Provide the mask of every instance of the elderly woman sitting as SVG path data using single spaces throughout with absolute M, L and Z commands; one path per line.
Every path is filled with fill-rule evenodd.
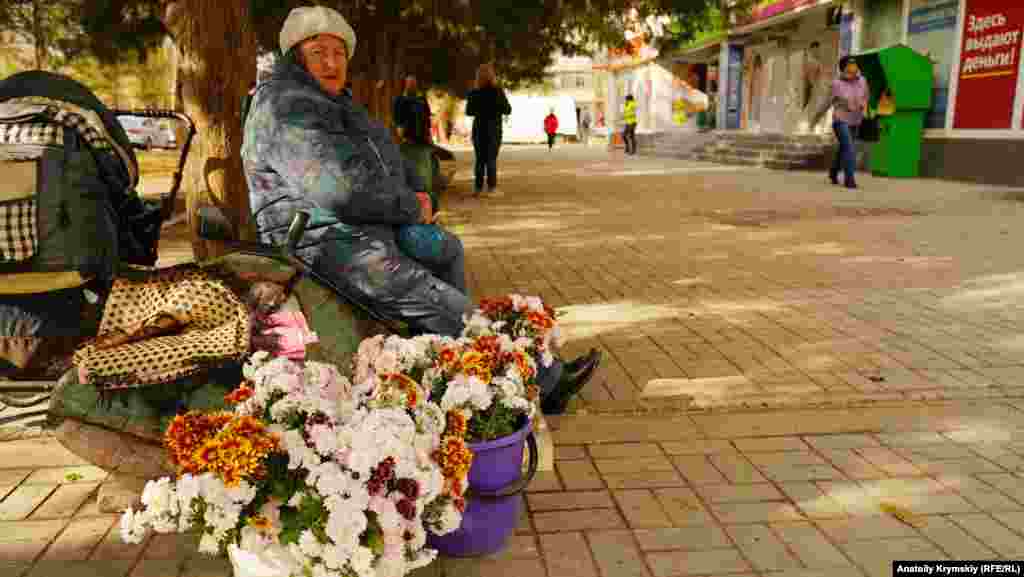
M 385 126 L 370 119 L 365 109 L 353 102 L 346 88 L 348 62 L 356 47 L 356 34 L 339 13 L 327 7 L 294 8 L 279 35 L 283 55 L 270 79 L 256 89 L 246 121 L 242 155 L 257 225 L 265 242 L 279 244 L 285 238 L 292 214 L 301 209 L 313 216 L 300 244 L 302 254 L 325 277 L 384 316 L 404 321 L 416 332 L 457 336 L 463 330 L 463 315 L 472 308 L 466 293 L 462 243 L 457 237 L 433 224 L 430 199 L 413 167 L 405 162 Z M 557 362 L 540 377 L 544 412 L 558 414 L 591 377 L 601 357 L 596 350 L 568 364 Z

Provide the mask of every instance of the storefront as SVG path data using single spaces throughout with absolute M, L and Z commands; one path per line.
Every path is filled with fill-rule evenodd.
M 675 53 L 664 56 L 659 63 L 671 73 L 671 101 L 664 104 L 671 109 L 670 129 L 688 132 L 716 128 L 719 74 L 718 69 L 721 46 L 724 35 L 700 42 L 698 42 Z
M 851 0 L 843 3 L 820 0 L 778 0 L 761 2 L 748 21 L 731 29 L 728 47 L 722 51 L 721 62 L 738 61 L 735 72 L 731 67 L 722 87 L 722 98 L 732 96 L 740 103 L 719 114 L 720 121 L 727 119 L 726 127 L 770 133 L 828 132 L 828 117 L 812 126 L 813 114 L 828 96 L 839 56 L 904 43 L 933 61 L 933 106 L 926 118 L 921 173 L 925 176 L 1024 186 L 1024 171 L 1020 167 L 1020 158 L 1024 157 L 1024 65 L 1020 56 L 1024 43 L 1024 0 Z
M 603 122 L 613 144 L 621 144 L 621 134 L 624 127 L 624 105 L 626 96 L 631 94 L 637 102 L 637 134 L 648 134 L 664 129 L 666 122 L 670 122 L 670 113 L 662 114 L 659 102 L 664 100 L 671 84 L 668 74 L 656 61 L 658 54 L 657 50 L 643 42 L 642 37 L 636 37 L 627 51 L 610 51 L 594 63 L 595 76 L 604 79 L 605 87 L 602 95 L 604 107 L 603 114 L 598 114 L 598 121 Z
M 832 0 L 766 0 L 756 6 L 746 21 L 732 30 L 729 42 L 742 50 L 740 79 L 730 78 L 733 95 L 739 95 L 738 126 L 729 126 L 755 132 L 785 134 L 799 134 L 828 132 L 827 117 L 821 117 L 820 112 L 827 106 L 830 86 L 841 49 L 841 12 Z

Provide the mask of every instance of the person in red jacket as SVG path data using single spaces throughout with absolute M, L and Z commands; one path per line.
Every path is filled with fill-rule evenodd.
M 549 150 L 551 150 L 555 141 L 555 137 L 558 129 L 558 120 L 553 109 L 552 109 L 544 121 L 544 128 L 547 135 Z

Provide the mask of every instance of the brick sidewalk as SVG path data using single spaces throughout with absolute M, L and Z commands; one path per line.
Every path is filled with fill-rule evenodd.
M 531 486 L 520 527 L 505 552 L 485 560 L 445 560 L 423 571 L 421 577 L 536 575 L 551 577 L 663 577 L 730 574 L 769 577 L 853 576 L 888 577 L 893 559 L 1009 559 L 1024 556 L 1024 404 L 988 401 L 904 404 L 857 410 L 780 411 L 695 414 L 643 419 L 607 416 L 568 416 L 555 419 L 556 471 L 539 476 Z M 120 544 L 115 516 L 97 514 L 94 493 L 104 473 L 83 464 L 47 438 L 0 443 L 0 564 L 0 575 L 17 577 L 227 577 L 231 572 L 225 562 L 196 555 L 194 538 L 157 535 L 140 547 Z

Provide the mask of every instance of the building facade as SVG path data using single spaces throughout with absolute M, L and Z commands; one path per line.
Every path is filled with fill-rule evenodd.
M 1024 0 L 763 0 L 743 21 L 734 21 L 722 39 L 663 58 L 693 59 L 717 52 L 718 75 L 716 127 L 721 130 L 778 135 L 828 135 L 831 123 L 827 109 L 830 83 L 836 74 L 839 57 L 902 43 L 931 58 L 934 74 L 933 105 L 926 119 L 922 155 L 922 176 L 1024 186 L 1024 171 L 1018 164 L 1024 150 L 1024 64 L 1020 61 L 1024 37 Z

